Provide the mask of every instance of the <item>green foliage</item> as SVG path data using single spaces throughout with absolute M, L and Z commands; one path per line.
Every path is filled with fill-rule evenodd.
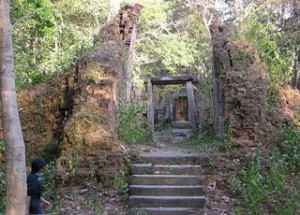
M 161 0 L 145 0 L 140 3 L 144 5 L 140 19 L 139 25 L 135 47 L 136 49 L 134 71 L 133 71 L 136 84 L 140 80 L 147 76 L 154 76 L 156 72 L 164 71 L 171 75 L 183 74 L 188 71 L 192 71 L 196 74 L 207 72 L 209 69 L 209 62 L 211 50 L 209 43 L 209 37 L 201 18 L 193 7 L 188 7 L 179 3 Z
M 50 199 L 51 195 L 52 195 L 54 190 L 55 184 L 54 185 L 56 174 L 56 165 L 54 161 L 47 163 L 46 169 L 42 177 L 41 184 L 42 182 L 43 190 L 43 197 L 46 199 Z
M 283 214 L 289 215 L 296 214 L 300 207 L 298 199 L 300 198 L 299 167 L 299 146 L 294 147 L 299 144 L 299 130 L 291 127 L 284 130 L 284 135 L 285 139 L 283 148 L 273 145 L 271 149 L 271 154 L 266 156 L 259 153 L 252 157 L 251 160 L 238 171 L 233 173 L 230 179 L 229 187 L 233 193 L 239 194 L 241 198 L 241 202 L 237 209 L 237 214 L 264 214 L 267 210 L 271 210 L 271 214 Z
M 300 133 L 299 129 L 300 128 L 295 125 L 290 126 L 292 127 L 288 127 L 283 130 L 284 137 L 284 141 L 282 144 L 282 152 L 289 169 L 291 172 L 297 175 L 300 171 Z
M 73 153 L 69 161 L 68 160 L 68 165 L 69 169 L 72 174 L 76 174 L 79 166 L 79 155 L 77 153 Z
M 50 79 L 55 75 L 63 73 L 78 56 L 86 50 L 90 50 L 93 46 L 93 36 L 107 23 L 107 19 L 112 18 L 113 13 L 111 0 L 93 0 L 89 1 L 69 0 L 56 1 L 46 0 L 39 1 L 27 0 L 12 0 L 11 16 L 13 25 L 13 41 L 15 53 L 16 73 L 16 82 L 18 88 L 27 85 L 32 85 Z M 208 58 L 210 52 L 209 39 L 202 21 L 194 7 L 189 7 L 185 8 L 184 15 L 173 16 L 173 13 L 182 5 L 177 2 L 173 2 L 161 0 L 143 0 L 138 2 L 144 6 L 140 17 L 136 43 L 136 51 L 133 75 L 134 82 L 140 82 L 147 75 L 153 76 L 155 71 L 163 70 L 167 71 L 172 75 L 180 73 L 179 70 L 202 72 L 206 69 L 205 65 L 209 65 Z M 129 0 L 123 3 L 137 3 Z M 189 29 L 185 29 L 187 24 Z
M 248 13 L 239 19 L 239 29 L 235 34 L 236 38 L 243 43 L 250 42 L 256 49 L 259 55 L 264 62 L 269 73 L 268 88 L 268 104 L 272 106 L 278 100 L 278 89 L 281 84 L 287 82 L 291 77 L 293 70 L 293 64 L 298 61 L 295 59 L 299 52 L 299 45 L 294 45 L 299 43 L 300 35 L 299 30 L 296 30 L 295 18 L 297 20 L 296 16 L 291 13 L 286 17 L 280 13 L 284 12 L 280 8 L 285 7 L 283 2 L 278 2 L 274 4 L 269 1 L 265 1 L 264 3 L 260 4 L 251 3 L 243 8 L 243 12 Z M 291 9 L 297 11 L 296 4 L 291 4 Z M 269 10 L 265 10 L 266 7 L 275 9 Z M 279 25 L 278 21 L 282 18 L 280 25 Z
M 189 144 L 199 148 L 202 149 L 208 147 L 216 149 L 216 148 L 220 146 L 220 144 L 221 140 L 216 137 L 212 128 L 208 127 L 206 127 L 203 132 L 199 135 L 196 135 L 192 136 L 192 137 Z
M 234 150 L 232 140 L 233 129 L 232 124 L 229 124 L 227 127 L 227 128 L 224 134 L 223 141 L 223 145 L 225 150 L 227 154 L 228 155 L 233 154 Z
M 87 205 L 88 207 L 94 211 L 96 211 L 96 206 L 93 200 L 89 199 L 85 199 L 83 202 L 83 204 Z
M 2 140 L 0 140 L 0 154 L 1 158 L 0 156 L 0 161 L 4 160 L 4 156 L 5 146 L 5 142 Z
M 1 140 L 0 143 L 0 214 L 5 214 L 6 200 L 6 171 L 3 157 L 5 148 L 5 144 L 3 140 Z M 46 167 L 46 170 L 42 177 L 43 191 L 43 195 L 45 198 L 49 198 L 53 193 L 54 183 L 56 172 L 55 162 L 49 162 Z M 31 159 L 27 158 L 26 159 L 26 163 L 30 163 L 29 160 Z
M 90 177 L 91 181 L 90 181 L 92 185 L 92 186 L 101 188 L 102 186 L 101 182 L 98 180 L 97 175 L 97 166 L 92 164 L 91 166 L 90 164 L 90 175 L 91 179 Z
M 49 143 L 45 146 L 45 147 L 42 152 L 42 157 L 45 159 L 47 163 L 55 161 L 60 155 L 60 142 L 56 141 L 54 141 Z
M 125 170 L 119 170 L 118 175 L 115 177 L 114 182 L 114 183 L 117 188 L 119 192 L 122 196 L 127 197 L 129 190 L 128 183 L 128 179 L 124 171 Z
M 166 23 L 168 18 L 168 14 L 167 11 L 171 8 L 173 4 L 171 2 L 167 2 L 164 0 L 154 0 L 156 1 L 150 0 L 142 0 L 141 3 L 144 7 L 142 12 L 140 16 L 140 23 L 144 23 L 141 26 L 143 31 L 145 30 L 149 30 L 149 28 L 157 28 L 161 27 L 162 23 Z
M 186 33 L 181 34 L 183 35 L 166 35 L 160 40 L 158 44 L 155 44 L 156 47 L 160 47 L 152 54 L 156 55 L 161 56 L 161 63 L 165 66 L 161 69 L 164 69 L 175 75 L 178 74 L 177 69 L 181 67 L 187 67 L 192 64 L 193 64 L 195 60 L 193 56 L 191 53 L 195 54 L 199 52 L 198 51 L 197 49 L 196 44 L 194 44 L 192 39 L 190 39 Z
M 266 179 L 262 174 L 262 167 L 260 162 L 261 158 L 257 156 L 255 156 L 250 162 L 249 166 L 246 168 L 242 169 L 240 173 L 241 175 L 241 183 L 240 191 L 243 198 L 243 202 L 240 207 L 247 206 L 248 210 L 250 210 L 252 214 L 262 214 L 263 210 L 261 207 L 260 203 L 265 202 L 268 200 L 268 194 L 265 189 L 266 189 Z
M 63 73 L 70 65 L 76 57 L 93 47 L 93 37 L 104 25 L 110 13 L 108 9 L 111 0 L 95 0 L 85 1 L 77 0 L 73 1 L 69 0 L 56 1 L 46 0 L 11 0 L 11 17 L 13 28 L 13 42 L 15 54 L 16 83 L 17 87 L 21 87 L 25 85 L 32 85 L 50 79 L 55 75 Z
M 132 104 L 128 106 L 120 106 L 120 109 L 118 115 L 118 124 L 119 122 L 118 131 L 118 137 L 123 141 L 127 143 L 143 143 L 149 139 L 149 133 L 147 125 L 147 120 L 143 118 L 142 114 L 145 110 L 145 105 L 143 104 Z
M 291 73 L 292 59 L 284 56 L 283 56 L 278 46 L 277 42 L 280 37 L 279 33 L 272 33 L 272 27 L 268 24 L 264 24 L 254 23 L 250 31 L 248 39 L 252 42 L 256 44 L 257 49 L 259 53 L 262 58 L 266 62 L 270 76 L 268 88 L 268 104 L 273 104 L 277 101 L 278 97 L 278 88 L 281 83 L 286 80 Z

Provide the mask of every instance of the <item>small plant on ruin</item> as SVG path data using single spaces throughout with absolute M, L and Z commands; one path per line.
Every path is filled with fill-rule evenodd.
M 281 146 L 283 155 L 290 171 L 295 175 L 299 175 L 300 169 L 300 132 L 299 127 L 296 126 L 298 125 L 291 125 L 283 130 L 284 137 L 284 141 Z
M 77 172 L 79 164 L 79 160 L 78 153 L 77 155 L 76 153 L 72 155 L 70 160 L 68 161 L 69 167 L 70 172 L 73 174 L 75 174 Z
M 97 166 L 92 164 L 91 166 L 90 164 L 90 171 L 91 183 L 94 187 L 98 187 L 101 188 L 102 186 L 101 182 L 99 180 L 98 182 L 97 173 Z
M 98 208 L 98 207 L 94 200 L 90 199 L 86 199 L 83 201 L 83 205 L 84 204 L 90 208 L 93 212 L 96 212 Z
M 191 145 L 197 148 L 202 149 L 209 148 L 213 148 L 215 149 L 219 147 L 222 142 L 222 141 L 220 138 L 216 137 L 213 130 L 208 126 L 204 128 L 202 133 L 200 134 L 194 134 L 191 139 L 190 142 L 192 143 Z
M 124 171 L 125 170 L 119 170 L 118 174 L 117 175 L 114 180 L 114 183 L 118 190 L 121 195 L 127 197 L 129 189 L 128 186 L 128 179 Z
M 223 145 L 225 149 L 226 153 L 228 156 L 234 153 L 233 149 L 232 140 L 231 140 L 233 132 L 233 128 L 231 124 L 229 124 L 227 128 L 225 133 L 224 134 Z

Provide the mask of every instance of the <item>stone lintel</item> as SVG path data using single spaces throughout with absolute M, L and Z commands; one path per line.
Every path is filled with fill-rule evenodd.
M 198 83 L 198 80 L 194 80 L 196 79 L 190 76 L 184 76 L 170 77 L 166 76 L 168 77 L 155 77 L 150 79 L 153 86 L 154 85 L 167 85 L 182 84 L 186 84 L 186 82 Z M 147 82 L 146 80 L 145 83 Z

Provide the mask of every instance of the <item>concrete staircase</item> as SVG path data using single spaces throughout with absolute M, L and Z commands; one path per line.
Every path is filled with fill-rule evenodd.
M 207 167 L 209 163 L 208 157 L 186 154 L 178 154 L 158 155 L 143 155 L 140 160 L 130 166 L 131 173 L 130 182 L 130 186 L 129 207 L 132 209 L 130 214 L 167 215 L 200 215 L 205 204 L 206 200 L 203 189 L 204 171 L 203 167 Z

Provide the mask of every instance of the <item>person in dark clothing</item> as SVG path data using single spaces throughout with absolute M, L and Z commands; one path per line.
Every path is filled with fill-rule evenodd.
M 26 215 L 42 215 L 41 204 L 45 204 L 47 211 L 51 210 L 52 206 L 53 205 L 42 197 L 42 187 L 40 182 L 41 178 L 41 175 L 44 171 L 46 164 L 45 160 L 42 158 L 38 157 L 33 160 L 31 164 L 31 173 L 28 175 L 27 180 L 27 188 L 26 209 Z

